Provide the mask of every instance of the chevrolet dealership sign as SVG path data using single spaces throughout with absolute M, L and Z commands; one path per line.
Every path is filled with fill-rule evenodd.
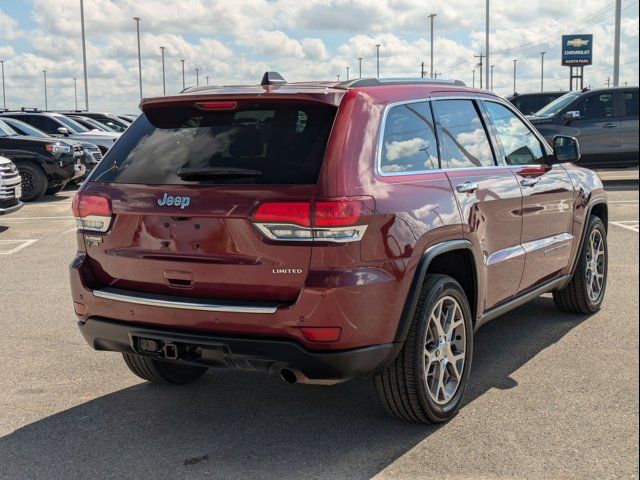
M 587 35 L 564 35 L 562 38 L 562 65 L 576 67 L 590 65 L 592 64 L 593 56 L 593 37 L 592 33 Z

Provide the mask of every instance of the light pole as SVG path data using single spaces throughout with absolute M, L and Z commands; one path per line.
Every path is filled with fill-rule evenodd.
M 621 27 L 621 0 L 616 0 L 615 5 L 615 17 L 614 40 L 614 55 L 613 78 L 613 86 L 619 86 L 620 76 L 620 49 Z
M 75 106 L 75 110 L 78 111 L 78 106 L 77 87 L 77 78 L 74 77 L 73 79 L 74 83 L 74 90 Z
M 485 78 L 487 82 L 489 81 L 490 71 L 490 0 L 486 0 L 486 29 L 485 33 L 486 37 L 485 56 L 486 56 L 485 61 L 486 61 L 485 66 L 486 71 L 485 72 Z
M 166 95 L 166 87 L 165 66 L 165 48 L 167 47 L 161 46 L 160 48 L 161 52 L 162 64 L 162 75 L 163 91 L 163 95 L 167 96 Z
M 346 68 L 346 80 L 348 81 L 350 78 L 349 74 L 350 68 L 348 65 Z
M 182 72 L 182 81 L 183 91 L 186 87 L 185 82 L 185 61 L 186 60 L 182 59 L 179 61 L 181 62 Z
M 89 109 L 88 90 L 88 75 L 87 70 L 86 47 L 85 34 L 84 11 L 83 0 L 80 0 L 81 29 L 82 45 L 83 64 L 84 84 L 85 108 L 88 112 Z
M 207 74 L 206 79 L 206 85 L 209 85 L 209 77 Z
M 49 110 L 48 109 L 48 105 L 47 88 L 47 73 L 45 69 L 43 69 L 42 72 L 43 72 L 44 84 L 44 91 L 45 107 L 45 111 Z
M 3 103 L 3 109 L 7 110 L 6 101 L 5 84 L 4 65 L 5 60 L 0 60 L 1 67 L 2 73 L 2 83 Z
M 362 63 L 363 57 L 358 57 L 359 67 L 359 78 L 362 78 Z
M 491 65 L 490 68 L 491 69 L 490 76 L 490 90 L 493 91 L 494 81 L 494 65 Z
M 339 84 L 340 80 L 340 74 L 337 74 L 337 81 Z
M 380 76 L 380 50 L 381 44 L 376 44 L 376 58 L 377 70 L 376 68 L 377 74 L 377 78 L 381 77 Z
M 430 77 L 433 78 L 434 76 L 434 23 L 434 19 L 438 14 L 429 14 L 430 24 Z
M 475 77 L 476 69 L 473 69 L 472 74 L 473 72 L 473 76 L 472 87 L 475 88 Z
M 137 39 L 138 61 L 139 73 L 139 88 L 140 100 L 143 96 L 142 83 L 142 79 L 141 58 L 140 35 L 140 23 L 141 17 L 133 17 L 133 19 L 136 23 Z
M 196 86 L 199 86 L 199 68 L 195 68 L 196 78 Z
M 513 62 L 513 89 L 514 95 L 517 91 L 516 86 L 517 66 L 518 59 L 514 59 Z
M 542 53 L 541 51 L 541 92 L 545 91 L 544 90 L 544 57 L 547 52 L 543 51 Z

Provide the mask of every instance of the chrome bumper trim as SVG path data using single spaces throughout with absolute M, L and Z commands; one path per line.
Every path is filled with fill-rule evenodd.
M 217 312 L 258 314 L 272 314 L 276 312 L 278 306 L 273 304 L 253 305 L 226 303 L 212 303 L 200 301 L 192 301 L 185 299 L 169 299 L 158 295 L 140 294 L 130 292 L 126 292 L 115 289 L 93 290 L 94 297 L 141 305 L 177 309 Z

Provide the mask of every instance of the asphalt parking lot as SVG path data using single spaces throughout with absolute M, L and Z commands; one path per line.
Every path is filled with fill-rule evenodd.
M 75 227 L 70 211 L 72 191 L 31 204 L 0 222 L 0 479 L 173 478 L 436 478 L 440 480 L 459 478 L 638 478 L 638 194 L 637 181 L 613 186 L 610 193 L 610 274 L 606 304 L 601 312 L 590 317 L 561 314 L 545 296 L 483 327 L 477 334 L 472 379 L 465 405 L 453 422 L 437 427 L 401 423 L 385 416 L 370 380 L 358 380 L 331 387 L 284 384 L 278 377 L 246 372 L 215 371 L 196 384 L 178 388 L 147 384 L 132 375 L 117 354 L 93 352 L 84 342 L 76 329 L 67 280 L 67 266 L 76 250 Z

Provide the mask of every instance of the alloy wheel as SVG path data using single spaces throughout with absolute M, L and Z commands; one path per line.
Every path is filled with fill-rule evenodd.
M 466 330 L 463 311 L 457 300 L 449 295 L 440 299 L 433 308 L 429 316 L 426 339 L 424 346 L 424 355 L 427 389 L 432 400 L 439 405 L 445 405 L 454 397 L 460 386 L 465 365 L 466 347 Z
M 604 240 L 600 231 L 595 228 L 591 233 L 589 239 L 586 262 L 586 269 L 587 291 L 590 300 L 594 303 L 598 303 L 604 291 L 605 275 L 605 251 Z

